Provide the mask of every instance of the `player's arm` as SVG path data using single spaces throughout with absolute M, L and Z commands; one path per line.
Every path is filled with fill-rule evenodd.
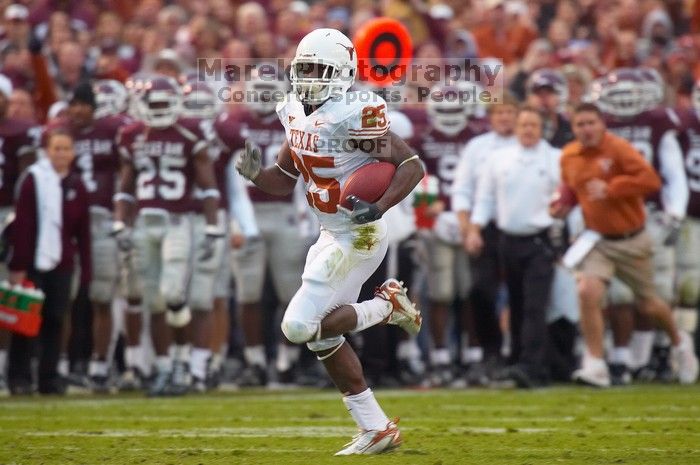
M 213 164 L 206 147 L 194 155 L 195 182 L 202 191 L 203 211 L 207 225 L 213 226 L 217 226 L 217 213 L 219 206 L 220 193 L 216 185 L 216 180 L 213 167 Z
M 115 224 L 120 223 L 123 225 L 131 225 L 133 222 L 133 206 L 135 203 L 135 199 L 134 195 L 135 191 L 136 172 L 134 167 L 130 160 L 122 158 L 120 162 L 120 169 L 118 179 L 117 191 L 114 197 L 114 218 Z
M 366 140 L 358 146 L 362 149 L 364 145 L 369 149 L 367 153 L 372 157 L 381 161 L 390 162 L 396 166 L 396 170 L 389 186 L 383 196 L 375 204 L 381 216 L 388 210 L 410 194 L 425 175 L 423 165 L 418 156 L 400 137 L 389 131 L 385 136 L 375 139 L 373 144 L 367 144 Z
M 292 159 L 291 150 L 287 141 L 283 144 L 277 157 L 277 162 L 271 166 L 264 169 L 261 165 L 261 154 L 260 149 L 256 147 L 250 142 L 246 141 L 245 149 L 236 161 L 236 169 L 241 175 L 250 180 L 260 189 L 272 195 L 285 196 L 292 193 L 300 173 L 295 167 Z

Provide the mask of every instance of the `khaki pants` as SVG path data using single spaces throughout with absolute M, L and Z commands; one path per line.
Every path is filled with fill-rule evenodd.
M 609 282 L 615 277 L 628 286 L 636 300 L 649 298 L 656 294 L 654 283 L 652 264 L 653 248 L 653 241 L 647 232 L 642 232 L 632 238 L 620 240 L 613 240 L 601 239 L 579 265 L 576 273 L 580 276 L 594 276 Z

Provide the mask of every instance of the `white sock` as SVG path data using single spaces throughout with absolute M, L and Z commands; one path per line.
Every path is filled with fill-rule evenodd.
M 7 360 L 8 353 L 7 350 L 0 350 L 0 377 L 1 377 L 5 376 Z
M 226 359 L 228 355 L 228 351 L 229 347 L 228 343 L 223 343 L 225 344 L 222 344 L 218 353 L 221 356 L 222 360 L 226 360 Z
M 397 347 L 397 360 L 408 360 L 421 358 L 421 353 L 420 349 L 414 337 L 412 339 L 400 341 Z
M 125 364 L 128 369 L 141 368 L 142 354 L 141 346 L 127 346 L 125 349 Z
M 610 351 L 609 357 L 610 363 L 623 365 L 629 368 L 631 360 L 631 352 L 629 347 L 623 346 L 615 347 Z
M 183 362 L 189 362 L 190 356 L 190 347 L 187 343 L 183 345 L 172 345 L 172 357 L 174 361 Z
M 358 332 L 373 326 L 379 323 L 388 317 L 391 313 L 393 307 L 391 303 L 378 297 L 373 298 L 373 299 L 358 303 L 351 304 L 355 310 L 357 315 L 357 327 L 352 331 Z
M 431 366 L 448 365 L 451 363 L 449 349 L 445 348 L 436 348 L 431 352 L 430 357 Z
M 211 356 L 211 350 L 209 349 L 194 347 L 191 352 L 190 370 L 190 374 L 194 377 L 201 379 L 206 379 L 207 362 Z
M 583 356 L 582 364 L 582 368 L 588 370 L 594 370 L 603 369 L 607 371 L 608 369 L 607 365 L 604 359 L 595 357 L 593 357 L 587 353 Z
M 216 372 L 221 368 L 223 359 L 219 353 L 213 353 L 211 357 L 210 366 L 211 371 Z
M 276 369 L 281 372 L 289 370 L 298 360 L 300 356 L 300 346 L 293 346 L 286 344 L 282 343 L 278 345 L 278 349 L 276 361 Z
M 466 364 L 476 363 L 480 363 L 483 359 L 483 348 L 479 347 L 463 347 L 461 353 L 462 362 Z
M 633 331 L 629 345 L 631 358 L 630 363 L 630 368 L 635 369 L 645 366 L 649 363 L 654 342 L 655 334 L 653 331 Z
M 156 356 L 156 367 L 158 372 L 163 373 L 168 373 L 172 371 L 172 359 L 168 355 L 162 356 Z
M 61 355 L 61 356 L 58 363 L 57 370 L 58 374 L 64 377 L 68 376 L 69 372 L 69 362 L 68 358 L 64 355 Z
M 106 361 L 95 360 L 91 360 L 89 363 L 88 372 L 89 376 L 93 377 L 94 376 L 107 376 L 109 368 Z
M 369 388 L 359 394 L 343 397 L 343 401 L 358 426 L 361 430 L 377 430 L 381 431 L 386 429 L 389 420 L 379 405 L 372 391 Z
M 266 367 L 267 363 L 264 349 L 263 345 L 257 345 L 255 346 L 248 346 L 244 348 L 244 358 L 246 362 L 249 366 L 253 366 Z

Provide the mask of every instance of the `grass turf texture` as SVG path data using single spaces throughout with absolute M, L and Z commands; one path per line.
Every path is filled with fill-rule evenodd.
M 624 389 L 594 390 L 582 388 L 557 388 L 528 392 L 502 391 L 379 391 L 376 395 L 389 415 L 400 415 L 404 445 L 393 453 L 370 457 L 332 457 L 355 432 L 354 425 L 335 391 L 300 391 L 278 392 L 249 391 L 165 399 L 148 399 L 138 396 L 3 399 L 0 403 L 0 464 L 308 464 L 341 463 L 402 464 L 588 464 L 700 464 L 700 385 L 690 387 L 668 386 L 637 386 Z

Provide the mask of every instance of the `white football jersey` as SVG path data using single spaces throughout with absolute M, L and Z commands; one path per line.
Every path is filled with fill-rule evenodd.
M 351 141 L 357 141 L 368 149 L 375 143 L 370 141 L 388 133 L 390 125 L 386 103 L 383 98 L 369 91 L 353 91 L 336 100 L 330 99 L 308 116 L 304 113 L 304 107 L 295 94 L 291 93 L 277 107 L 277 112 L 286 133 L 295 166 L 302 176 L 305 184 L 307 201 L 318 217 L 322 228 L 333 234 L 341 234 L 350 231 L 352 224 L 347 216 L 337 209 L 341 200 L 341 192 L 349 176 L 360 167 L 377 161 L 358 147 L 354 149 Z

